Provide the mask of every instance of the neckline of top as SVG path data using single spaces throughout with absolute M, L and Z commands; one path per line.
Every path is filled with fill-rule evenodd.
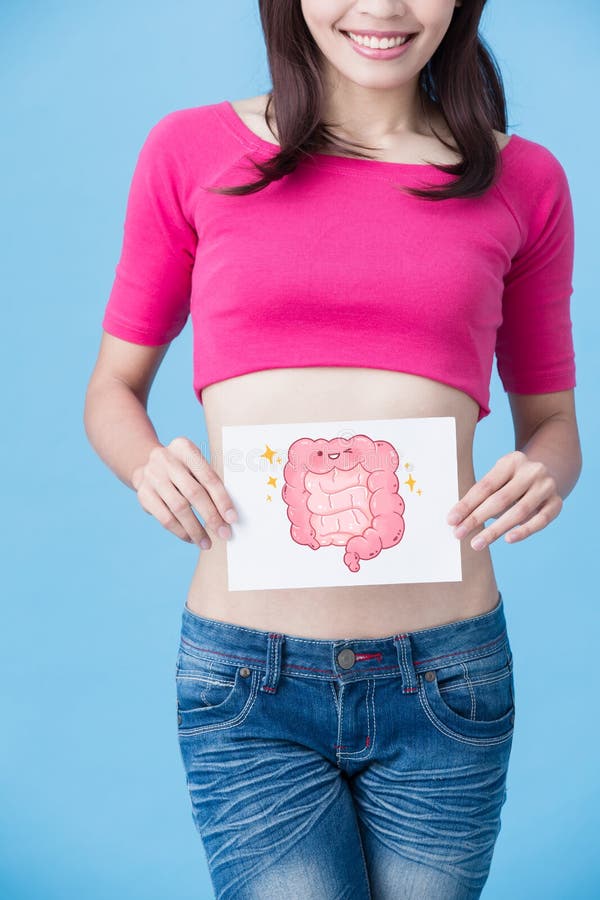
M 431 163 L 413 163 L 351 157 L 317 152 L 310 155 L 311 162 L 318 161 L 319 165 L 331 166 L 337 169 L 360 170 L 369 170 L 373 172 L 391 172 L 405 170 L 416 174 L 420 171 L 427 171 L 442 177 L 456 177 L 449 173 L 443 172 Z M 228 99 L 218 103 L 214 108 L 222 112 L 238 136 L 246 143 L 251 142 L 255 149 L 268 151 L 273 155 L 280 145 L 274 142 L 268 141 L 256 134 L 244 121 Z M 499 152 L 503 160 L 509 155 L 519 136 L 513 133 L 506 144 Z

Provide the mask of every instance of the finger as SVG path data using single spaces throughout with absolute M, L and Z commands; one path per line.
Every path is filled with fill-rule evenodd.
M 202 524 L 198 520 L 193 510 L 187 497 L 181 494 L 177 487 L 170 482 L 166 482 L 163 486 L 161 491 L 161 495 L 166 505 L 171 511 L 191 538 L 193 542 L 205 549 L 209 549 L 211 544 L 210 538 Z
M 562 498 L 556 497 L 544 504 L 540 510 L 526 522 L 517 526 L 507 533 L 504 540 L 509 543 L 516 543 L 547 526 L 551 521 L 557 517 L 561 510 L 563 505 Z
M 510 510 L 524 498 L 531 487 L 531 478 L 527 471 L 523 470 L 518 472 L 507 482 L 494 493 L 488 497 L 468 515 L 464 518 L 462 522 L 454 528 L 454 536 L 459 539 L 466 537 L 474 530 L 485 524 L 488 519 L 497 517 L 506 511 Z M 541 496 L 536 502 L 540 502 Z
M 180 516 L 181 522 L 194 537 L 193 529 L 202 528 L 202 533 L 198 538 L 198 542 L 202 546 L 203 539 L 209 542 L 208 546 L 203 549 L 209 549 L 212 543 L 211 537 L 217 539 L 228 540 L 231 536 L 231 528 L 223 519 L 205 486 L 199 483 L 187 467 L 178 457 L 173 457 L 174 461 L 170 462 L 168 468 L 169 481 L 161 479 L 157 484 L 157 488 L 170 508 Z M 191 508 L 192 506 L 203 519 L 203 526 L 199 523 Z
M 499 490 L 513 477 L 515 469 L 515 460 L 512 454 L 507 454 L 499 459 L 492 469 L 473 485 L 449 512 L 447 518 L 448 524 L 462 524 L 466 518 L 492 494 Z
M 472 549 L 479 550 L 488 546 L 511 528 L 520 527 L 525 523 L 529 524 L 533 517 L 537 516 L 543 506 L 544 510 L 549 504 L 552 509 L 554 497 L 549 500 L 543 487 L 536 485 L 513 507 L 502 515 L 491 525 L 479 533 L 471 542 Z M 553 516 L 557 515 L 559 510 L 556 510 Z
M 172 468 L 170 473 L 175 486 L 180 493 L 194 509 L 198 511 L 203 520 L 205 528 L 209 530 L 213 537 L 228 540 L 232 535 L 231 527 L 223 518 L 213 501 L 211 495 L 204 485 L 200 483 L 183 463 L 177 462 Z
M 190 535 L 159 495 L 152 490 L 143 490 L 142 487 L 138 493 L 138 497 L 145 511 L 151 514 L 165 529 L 170 531 L 178 537 L 187 542 L 193 543 Z
M 174 439 L 169 446 L 189 471 L 195 480 L 209 495 L 219 517 L 218 525 L 214 514 L 208 521 L 215 524 L 214 530 L 218 533 L 218 528 L 237 521 L 237 512 L 223 482 L 206 458 L 196 446 L 188 439 L 183 437 Z M 186 489 L 186 497 L 191 495 Z

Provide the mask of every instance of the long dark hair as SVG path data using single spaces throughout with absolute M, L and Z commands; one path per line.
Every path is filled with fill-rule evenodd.
M 419 77 L 419 97 L 422 110 L 438 108 L 447 122 L 462 159 L 458 164 L 434 165 L 438 170 L 458 177 L 444 186 L 431 189 L 401 187 L 417 197 L 433 200 L 481 196 L 493 183 L 502 160 L 493 130 L 506 131 L 507 112 L 502 77 L 492 54 L 478 32 L 481 16 L 487 0 L 463 0 L 462 6 L 456 7 L 446 34 Z M 336 140 L 327 123 L 321 120 L 321 105 L 324 89 L 320 64 L 321 52 L 306 25 L 299 0 L 259 0 L 260 17 L 265 40 L 272 85 L 265 111 L 267 123 L 273 103 L 275 107 L 279 150 L 265 162 L 251 161 L 262 177 L 248 184 L 209 189 L 221 193 L 238 195 L 253 193 L 292 172 L 303 157 L 327 148 L 360 158 L 374 158 L 361 151 L 378 149 L 354 142 Z M 446 147 L 455 148 L 435 133 Z

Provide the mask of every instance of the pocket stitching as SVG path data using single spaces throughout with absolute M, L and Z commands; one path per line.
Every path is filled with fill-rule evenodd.
M 227 701 L 233 692 L 237 684 L 237 680 L 229 681 L 219 681 L 191 673 L 180 672 L 176 674 L 176 695 L 178 712 L 190 713 L 209 708 L 216 708 Z M 206 696 L 211 686 L 224 687 L 230 687 L 230 691 L 219 702 L 215 703 L 206 702 L 198 706 L 183 708 L 179 706 L 179 684 L 182 679 L 199 682 L 199 697 L 206 701 L 208 699 L 210 702 L 210 695 Z
M 502 743 L 510 738 L 514 731 L 514 724 L 509 730 L 499 737 L 488 737 L 466 736 L 453 730 L 439 719 L 431 707 L 421 680 L 419 680 L 419 686 L 418 693 L 421 706 L 427 717 L 435 728 L 443 734 L 450 737 L 455 740 L 472 745 L 484 745 L 488 746 Z M 465 722 L 474 721 L 465 718 Z
M 254 704 L 258 693 L 259 679 L 260 672 L 255 669 L 251 669 L 251 676 L 250 693 L 244 705 L 240 711 L 223 722 L 209 723 L 205 725 L 184 727 L 178 723 L 178 733 L 180 737 L 199 734 L 210 731 L 237 726 L 242 723 L 249 714 Z M 230 698 L 231 694 L 222 703 L 212 707 L 211 706 L 202 708 L 207 711 L 217 709 Z M 193 712 L 191 711 L 183 711 L 184 716 L 186 712 Z M 235 683 L 239 686 L 238 682 Z
M 461 666 L 466 684 L 468 689 L 471 703 L 470 719 L 474 720 L 476 717 L 476 695 L 473 686 L 473 682 L 470 676 L 466 663 L 462 660 Z
M 505 662 L 502 669 L 473 678 L 470 674 L 466 663 L 460 663 L 463 670 L 463 680 L 446 686 L 438 681 L 437 672 L 435 682 L 432 686 L 432 692 L 436 693 L 446 712 L 453 717 L 458 716 L 461 720 L 477 722 L 476 713 L 476 694 L 472 685 L 490 685 L 499 684 L 506 678 L 512 679 L 512 673 Z M 464 690 L 465 686 L 468 690 L 471 703 L 471 712 L 469 716 L 465 716 L 452 708 L 444 699 L 444 694 L 450 694 L 454 691 Z M 502 717 L 486 721 L 490 723 L 501 720 L 512 713 L 514 716 L 514 695 L 509 681 L 509 688 L 511 699 L 510 709 Z M 436 714 L 430 704 L 432 714 Z
M 512 658 L 509 654 L 506 639 L 503 645 L 497 647 L 493 650 L 478 654 L 473 654 L 463 660 L 437 666 L 433 665 L 425 669 L 419 670 L 418 674 L 422 675 L 426 671 L 435 671 L 440 690 L 452 690 L 456 687 L 465 686 L 460 681 L 458 685 L 453 684 L 443 688 L 443 677 L 440 685 L 438 673 L 443 674 L 448 669 L 460 666 L 463 671 L 464 681 L 474 684 L 492 683 L 512 674 Z M 468 662 L 485 659 L 496 654 L 503 649 L 505 650 L 504 660 L 501 665 L 490 672 L 478 673 L 469 673 Z
M 465 683 L 469 683 L 470 685 L 491 684 L 501 681 L 505 678 L 509 678 L 511 673 L 507 669 L 498 674 L 492 674 L 488 676 L 474 677 L 465 675 Z M 438 685 L 441 693 L 450 692 L 463 688 L 464 684 L 460 682 L 449 685 L 445 685 L 442 683 Z

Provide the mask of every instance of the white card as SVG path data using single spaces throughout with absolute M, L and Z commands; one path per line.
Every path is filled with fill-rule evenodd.
M 415 418 L 227 426 L 222 427 L 224 483 L 239 515 L 227 545 L 228 585 L 229 591 L 318 587 L 366 584 L 395 584 L 462 580 L 460 543 L 445 520 L 450 508 L 459 500 L 455 417 L 421 417 Z

